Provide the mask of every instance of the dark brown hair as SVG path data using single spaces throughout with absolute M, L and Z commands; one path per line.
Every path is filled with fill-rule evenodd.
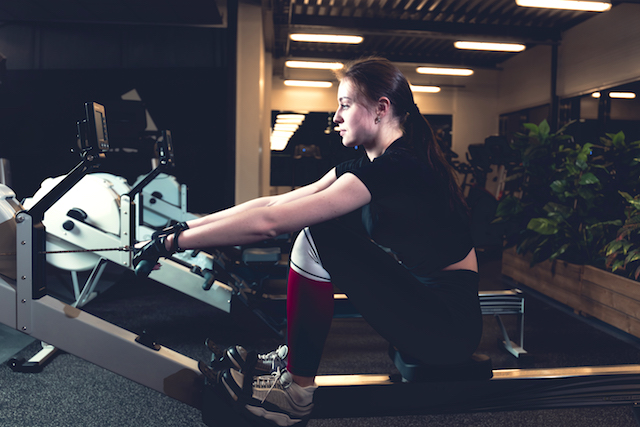
M 349 65 L 346 70 L 337 74 L 340 79 L 348 79 L 368 103 L 375 103 L 384 96 L 390 100 L 392 108 L 392 113 L 399 121 L 403 127 L 405 138 L 420 159 L 428 164 L 434 172 L 441 185 L 445 186 L 451 196 L 450 205 L 452 209 L 460 208 L 467 209 L 464 197 L 456 179 L 455 172 L 446 159 L 437 141 L 431 126 L 420 112 L 416 104 L 408 81 L 401 71 L 387 59 L 374 57 L 357 60 Z

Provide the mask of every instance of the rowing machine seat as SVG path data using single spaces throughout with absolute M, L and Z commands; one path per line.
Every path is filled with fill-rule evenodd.
M 389 355 L 400 373 L 404 382 L 458 381 L 483 380 L 491 379 L 493 375 L 492 370 L 492 363 L 490 358 L 484 354 L 474 353 L 468 361 L 460 364 L 444 365 L 427 365 L 409 356 L 402 354 L 391 345 L 389 348 Z

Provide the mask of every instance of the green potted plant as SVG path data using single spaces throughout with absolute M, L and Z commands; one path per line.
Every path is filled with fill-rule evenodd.
M 550 133 L 548 123 L 544 120 L 540 125 L 525 124 L 528 134 L 516 134 L 512 147 L 521 153 L 522 163 L 515 166 L 509 176 L 512 186 L 512 194 L 502 199 L 497 209 L 497 222 L 516 222 L 515 232 L 506 237 L 507 246 L 515 246 L 518 254 L 530 253 L 532 265 L 547 260 L 561 259 L 576 264 L 588 264 L 604 267 L 604 246 L 615 236 L 615 232 L 622 224 L 624 206 L 619 200 L 612 197 L 620 189 L 635 190 L 639 170 L 637 158 L 632 155 L 640 146 L 638 142 L 627 144 L 622 133 L 608 135 L 597 145 L 592 143 L 578 144 L 565 132 L 571 123 L 554 133 Z
M 625 211 L 626 219 L 622 227 L 618 230 L 618 234 L 616 239 L 608 243 L 605 248 L 607 259 L 606 266 L 613 272 L 627 271 L 628 276 L 637 280 L 640 276 L 640 194 L 633 197 L 623 191 L 619 192 L 626 201 L 628 205 Z
M 575 312 L 594 317 L 640 338 L 640 288 L 637 281 L 621 276 L 622 271 L 636 279 L 640 276 L 640 197 L 638 190 L 640 171 L 640 141 L 626 142 L 623 133 L 608 134 L 596 143 L 577 143 L 566 134 L 567 126 L 555 134 L 549 133 L 547 124 L 543 122 L 539 125 L 526 124 L 527 133 L 518 135 L 513 145 L 522 154 L 522 162 L 514 167 L 509 184 L 512 192 L 499 203 L 496 221 L 508 221 L 516 225 L 513 232 L 505 238 L 508 248 L 502 256 L 502 273 L 517 282 L 546 295 L 572 308 Z M 606 267 L 615 270 L 618 274 L 607 271 Z

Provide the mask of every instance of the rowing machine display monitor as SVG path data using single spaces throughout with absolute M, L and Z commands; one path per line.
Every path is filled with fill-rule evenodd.
M 108 133 L 107 129 L 105 109 L 103 105 L 93 102 L 87 102 L 85 105 L 85 118 L 81 121 L 77 121 L 78 131 L 78 145 L 81 155 L 87 152 L 93 151 L 95 153 L 108 151 L 109 147 Z

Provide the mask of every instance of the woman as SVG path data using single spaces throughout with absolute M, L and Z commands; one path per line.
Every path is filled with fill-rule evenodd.
M 371 326 L 400 351 L 427 364 L 441 365 L 461 363 L 469 359 L 480 339 L 482 323 L 477 293 L 478 287 L 477 263 L 467 219 L 466 206 L 452 170 L 442 154 L 430 128 L 415 104 L 408 82 L 401 72 L 386 59 L 370 58 L 353 63 L 341 77 L 338 93 L 338 107 L 334 119 L 345 147 L 363 147 L 364 157 L 340 164 L 316 182 L 283 195 L 260 198 L 188 223 L 188 228 L 154 239 L 136 257 L 136 262 L 147 259 L 154 264 L 159 256 L 166 256 L 181 248 L 201 248 L 251 243 L 301 229 L 291 252 L 287 304 L 289 356 L 286 369 L 278 369 L 276 374 L 255 378 L 246 409 L 251 413 L 280 425 L 293 425 L 305 419 L 311 412 L 316 373 L 333 314 L 333 285 L 343 291 Z M 221 376 L 229 395 L 237 399 L 241 396 L 244 379 L 240 371 L 230 370 Z

